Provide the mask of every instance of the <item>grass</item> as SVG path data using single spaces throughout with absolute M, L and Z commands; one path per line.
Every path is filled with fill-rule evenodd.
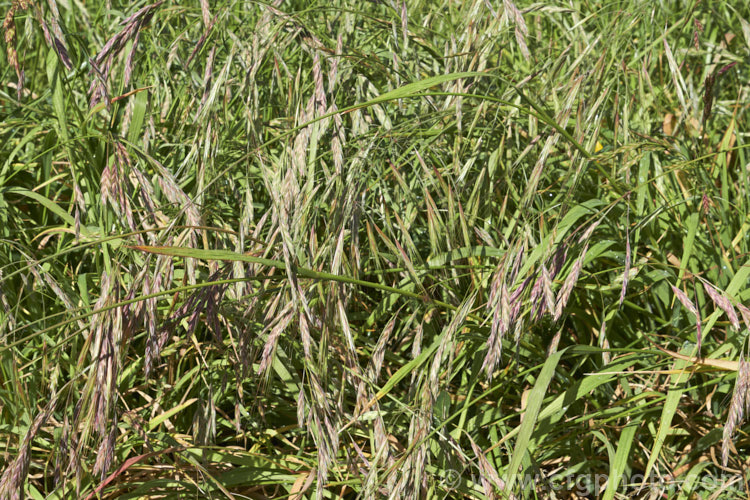
M 0 2 L 5 16 L 0 101 L 0 498 L 20 498 L 736 498 L 748 495 L 750 372 L 747 356 L 750 323 L 749 174 L 746 155 L 750 11 L 743 3 L 572 1 L 566 3 L 377 1 L 367 2 L 53 2 Z

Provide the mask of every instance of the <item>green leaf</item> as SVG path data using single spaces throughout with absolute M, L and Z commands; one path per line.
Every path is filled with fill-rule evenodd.
M 688 233 L 683 246 L 683 251 L 677 282 L 675 286 L 679 288 L 693 251 L 696 236 L 699 224 L 699 212 L 692 212 L 687 217 L 685 223 L 687 227 Z
M 148 422 L 148 430 L 152 430 L 168 419 L 191 405 L 199 399 L 196 398 L 192 398 L 188 400 L 155 417 Z
M 522 416 L 522 421 L 519 429 L 518 436 L 505 477 L 507 491 L 512 492 L 518 475 L 518 470 L 529 446 L 529 442 L 539 415 L 540 410 L 550 382 L 555 373 L 555 369 L 561 357 L 565 350 L 561 350 L 547 358 L 538 377 L 534 386 L 529 395 L 526 409 Z
M 137 143 L 138 139 L 140 136 L 144 121 L 147 104 L 149 95 L 147 91 L 141 91 L 136 94 L 134 99 L 132 119 L 131 120 L 128 131 L 128 141 L 131 143 Z
M 458 73 L 451 73 L 427 78 L 411 83 L 385 93 L 375 98 L 342 111 L 369 107 L 380 103 L 413 96 L 423 91 L 439 84 L 464 78 L 486 78 L 489 74 L 478 72 L 462 72 Z
M 671 386 L 667 394 L 663 407 L 656 435 L 644 473 L 644 479 L 642 484 L 646 484 L 654 464 L 658 458 L 671 427 L 671 423 L 680 400 L 685 390 L 685 381 L 690 377 L 690 372 L 685 369 L 688 363 L 682 359 L 677 359 L 673 367 L 678 372 L 671 375 Z M 685 347 L 682 351 L 688 351 L 689 347 Z
M 474 246 L 470 247 L 463 247 L 431 257 L 427 261 L 428 265 L 432 267 L 438 267 L 443 266 L 454 261 L 471 257 L 502 257 L 506 252 L 503 250 L 487 246 Z
M 9 187 L 1 190 L 1 192 L 18 194 L 32 199 L 38 202 L 62 219 L 68 226 L 75 226 L 75 220 L 68 212 L 61 208 L 58 204 L 38 193 L 24 188 L 16 187 Z
M 58 57 L 54 49 L 50 48 L 47 57 L 47 74 L 52 90 L 52 102 L 54 111 L 58 122 L 60 136 L 66 143 L 69 139 L 65 101 L 65 97 L 63 91 L 63 87 L 62 76 L 59 70 L 60 69 Z
M 630 423 L 624 427 L 621 433 L 614 458 L 610 464 L 609 478 L 603 498 L 603 500 L 612 500 L 619 486 L 620 481 L 627 466 L 628 461 L 634 438 L 640 424 L 640 418 L 634 422 Z

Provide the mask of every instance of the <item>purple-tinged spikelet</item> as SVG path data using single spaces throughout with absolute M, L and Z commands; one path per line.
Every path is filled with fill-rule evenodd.
M 744 359 L 744 355 L 740 356 L 738 373 L 727 419 L 724 427 L 722 443 L 722 463 L 725 467 L 728 462 L 730 447 L 734 430 L 742 424 L 745 415 L 750 405 L 750 400 L 748 390 L 750 387 L 750 362 Z

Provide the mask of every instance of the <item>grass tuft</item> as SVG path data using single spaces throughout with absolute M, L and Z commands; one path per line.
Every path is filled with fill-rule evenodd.
M 735 498 L 750 495 L 747 485 L 750 300 L 750 170 L 746 150 L 750 11 L 745 3 L 573 1 L 567 3 L 375 1 L 361 2 L 38 2 L 2 1 L 4 50 L 0 59 L 0 498 L 607 498 Z

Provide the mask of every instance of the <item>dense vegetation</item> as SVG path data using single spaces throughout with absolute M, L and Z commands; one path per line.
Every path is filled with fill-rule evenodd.
M 733 498 L 748 495 L 750 366 L 745 360 L 750 319 L 750 170 L 746 151 L 750 41 L 750 9 L 745 2 L 574 0 L 555 2 L 378 0 L 317 2 L 72 2 L 5 0 L 0 103 L 0 498 L 421 498 Z

